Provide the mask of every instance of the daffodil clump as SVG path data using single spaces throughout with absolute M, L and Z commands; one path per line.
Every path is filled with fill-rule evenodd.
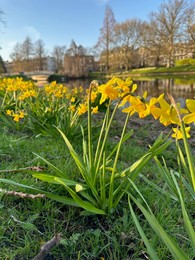
M 70 89 L 62 84 L 57 84 L 55 81 L 49 84 L 47 84 L 42 88 L 38 88 L 33 81 L 25 81 L 21 78 L 17 77 L 18 78 L 4 78 L 0 80 L 0 89 L 1 113 L 10 117 L 14 122 L 22 122 L 23 117 L 29 117 L 33 122 L 38 121 L 39 125 L 46 121 L 47 121 L 55 125 L 56 121 L 60 122 L 60 114 L 67 113 L 69 122 L 71 120 L 75 121 L 80 116 L 84 114 L 88 111 L 88 97 L 89 89 L 85 92 L 82 87 Z M 92 114 L 96 114 L 108 105 L 108 102 L 119 102 L 123 113 L 127 113 L 131 116 L 136 113 L 140 118 L 144 118 L 150 115 L 159 120 L 164 126 L 173 125 L 173 138 L 182 139 L 183 135 L 181 129 L 181 119 L 186 126 L 185 131 L 188 139 L 190 136 L 190 124 L 195 122 L 195 99 L 186 99 L 186 108 L 180 108 L 180 104 L 174 105 L 166 101 L 164 93 L 157 97 L 153 97 L 148 100 L 147 97 L 147 92 L 144 92 L 143 97 L 136 94 L 137 85 L 129 78 L 125 80 L 115 77 L 107 81 L 107 83 L 99 85 L 97 83 L 92 86 L 90 97 Z M 57 117 L 59 119 L 52 120 Z
M 43 130 L 49 132 L 52 126 L 60 126 L 64 125 L 63 129 L 76 127 L 79 116 L 81 114 L 79 104 L 84 99 L 84 92 L 82 87 L 69 88 L 62 84 L 58 84 L 55 82 L 50 83 L 41 88 L 37 87 L 33 81 L 24 81 L 23 78 L 18 77 L 14 78 L 4 78 L 0 80 L 0 102 L 2 123 L 21 131 L 21 129 L 27 129 L 37 133 Z
M 6 115 L 18 124 L 28 118 L 28 127 L 40 133 L 44 132 L 54 131 L 61 134 L 77 168 L 78 175 L 75 179 L 71 179 L 70 174 L 66 172 L 66 167 L 62 170 L 53 165 L 45 159 L 37 155 L 42 160 L 52 168 L 52 173 L 36 173 L 32 175 L 37 179 L 54 184 L 62 185 L 68 193 L 68 195 L 60 195 L 32 188 L 40 193 L 44 193 L 48 197 L 68 205 L 80 207 L 84 210 L 84 214 L 112 214 L 122 199 L 146 164 L 166 150 L 173 141 L 169 138 L 164 138 L 162 133 L 143 155 L 133 163 L 124 169 L 118 167 L 122 144 L 132 135 L 133 131 L 127 131 L 127 127 L 130 117 L 135 114 L 144 119 L 151 114 L 155 120 L 159 120 L 164 126 L 173 125 L 173 132 L 172 136 L 178 140 L 183 138 L 189 167 L 188 176 L 190 186 L 195 190 L 195 173 L 193 161 L 188 144 L 187 139 L 189 136 L 190 124 L 195 122 L 195 101 L 191 99 L 186 100 L 186 108 L 182 108 L 177 104 L 171 96 L 167 95 L 170 102 L 166 101 L 164 93 L 157 97 L 148 98 L 145 91 L 142 96 L 136 94 L 137 86 L 130 78 L 124 80 L 114 77 L 106 83 L 99 85 L 96 81 L 92 81 L 85 94 L 82 88 L 70 89 L 63 85 L 55 82 L 48 84 L 43 88 L 36 88 L 33 83 L 29 83 L 29 90 L 35 90 L 35 95 L 29 96 L 22 99 L 18 97 L 24 97 L 25 89 L 20 90 L 19 86 L 22 81 L 21 79 L 16 79 L 17 87 L 12 83 L 5 85 L 1 84 L 2 104 L 4 109 L 6 106 Z M 111 152 L 108 148 L 108 138 L 111 131 L 111 127 L 117 111 L 124 113 L 126 116 L 120 136 L 120 139 Z M 83 155 L 81 156 L 75 151 L 71 143 L 73 136 L 75 136 L 75 128 L 80 127 L 83 137 L 82 143 L 83 147 Z M 103 118 L 99 131 L 94 130 L 92 120 L 95 115 L 100 111 L 104 111 Z M 79 122 L 78 118 L 87 112 L 87 135 L 83 127 L 84 120 Z M 7 107 L 7 95 L 11 88 L 12 94 Z M 182 154 L 181 160 L 187 172 L 188 167 Z M 178 152 L 181 156 L 181 150 L 178 145 Z M 96 143 L 93 142 L 95 135 L 97 138 Z
M 18 111 L 20 112 L 16 113 L 12 110 L 6 110 L 6 114 L 12 117 L 14 118 L 12 119 L 16 122 L 19 122 L 21 118 L 22 119 L 23 119 L 25 115 L 23 111 Z
M 155 120 L 158 119 L 164 126 L 173 125 L 173 132 L 172 137 L 179 139 L 183 138 L 180 128 L 181 126 L 181 120 L 187 125 L 195 122 L 195 99 L 186 99 L 186 108 L 181 108 L 179 103 L 175 105 L 170 100 L 169 104 L 166 99 L 164 93 L 157 97 L 152 97 L 148 100 L 146 91 L 142 96 L 136 94 L 137 85 L 129 78 L 125 80 L 115 77 L 114 77 L 106 83 L 99 86 L 95 83 L 91 91 L 91 107 L 92 113 L 97 113 L 100 106 L 104 103 L 106 104 L 108 100 L 112 102 L 120 102 L 119 107 L 121 107 L 123 113 L 127 113 L 131 116 L 134 114 L 138 114 L 139 118 L 146 118 L 149 114 L 153 116 Z M 87 112 L 87 101 L 79 106 L 80 114 Z M 186 126 L 186 132 L 188 139 L 190 136 L 189 132 L 190 130 L 190 126 Z M 167 98 L 170 96 L 168 94 Z

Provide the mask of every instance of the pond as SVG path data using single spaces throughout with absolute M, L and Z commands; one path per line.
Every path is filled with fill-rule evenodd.
M 132 77 L 133 80 L 138 86 L 136 93 L 141 96 L 146 90 L 148 94 L 148 97 L 157 97 L 161 94 L 164 93 L 168 93 L 172 95 L 177 101 L 180 101 L 184 99 L 190 98 L 194 99 L 195 97 L 195 76 L 184 76 L 180 77 L 168 78 L 162 77 L 158 77 L 154 78 L 150 77 Z M 71 87 L 76 86 L 83 86 L 84 88 L 88 88 L 92 80 L 87 79 L 85 80 L 74 80 L 68 81 L 66 85 L 70 85 Z M 103 83 L 108 81 L 108 79 L 102 79 L 98 82 Z

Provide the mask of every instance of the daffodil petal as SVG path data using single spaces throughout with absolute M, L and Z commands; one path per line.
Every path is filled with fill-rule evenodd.
M 189 124 L 193 122 L 195 122 L 195 112 L 193 113 L 191 113 L 183 117 L 183 120 L 185 124 Z

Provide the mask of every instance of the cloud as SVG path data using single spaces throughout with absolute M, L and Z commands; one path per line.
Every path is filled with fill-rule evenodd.
M 7 46 L 9 47 L 7 48 L 11 48 L 14 47 L 17 43 L 17 41 L 12 41 L 10 42 L 9 42 Z
M 23 28 L 27 35 L 28 36 L 33 40 L 37 41 L 36 40 L 40 39 L 40 33 L 35 27 L 31 26 L 26 26 Z
M 1 44 L 2 49 L 0 49 L 0 54 L 5 62 L 6 59 L 7 60 L 11 59 L 10 58 L 10 54 L 13 50 L 13 49 L 17 43 L 17 41 L 9 41 L 11 42 L 7 42 L 2 45 Z

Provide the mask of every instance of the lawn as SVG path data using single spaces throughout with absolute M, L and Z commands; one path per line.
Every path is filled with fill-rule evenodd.
M 0 259 L 32 259 L 40 253 L 42 247 L 55 236 L 60 236 L 59 242 L 47 252 L 45 259 L 164 259 L 193 259 L 194 253 L 194 232 L 192 228 L 195 224 L 194 218 L 195 194 L 189 176 L 191 171 L 186 163 L 185 146 L 180 139 L 180 151 L 170 134 L 172 128 L 171 124 L 166 127 L 150 115 L 144 120 L 135 114 L 131 116 L 126 126 L 126 135 L 122 136 L 126 114 L 121 112 L 122 107 L 117 111 L 109 129 L 109 133 L 104 147 L 104 138 L 108 130 L 109 120 L 105 122 L 97 158 L 102 158 L 102 166 L 97 167 L 95 163 L 95 153 L 105 116 L 110 117 L 114 110 L 113 106 L 106 115 L 109 104 L 102 101 L 103 91 L 99 97 L 102 104 L 97 108 L 102 112 L 96 113 L 96 99 L 93 108 L 90 123 L 89 116 L 84 111 L 85 107 L 78 103 L 70 94 L 66 92 L 66 103 L 69 107 L 75 105 L 80 113 L 80 118 L 75 117 L 74 110 L 63 110 L 65 103 L 50 97 L 58 112 L 52 113 L 48 101 L 42 98 L 47 94 L 41 92 L 42 97 L 36 96 L 36 100 L 41 99 L 34 107 L 24 105 L 24 100 L 20 103 L 16 100 L 18 110 L 10 114 L 5 111 L 15 109 L 11 95 L 5 104 L 1 100 L 0 153 L 0 172 L 1 176 L 0 189 Z M 28 196 L 31 194 L 38 195 L 38 190 L 51 194 L 57 195 L 61 198 L 73 196 L 74 203 L 63 203 L 54 197 Z M 88 176 L 79 173 L 85 167 L 92 175 L 95 167 L 99 170 L 94 186 L 87 180 Z M 161 132 L 165 136 L 169 135 L 167 147 L 163 146 L 168 140 L 165 140 L 148 154 L 149 149 L 156 141 Z M 190 131 L 191 136 L 190 143 L 192 160 L 195 161 L 195 128 L 193 124 Z M 67 184 L 61 185 L 56 182 L 66 179 L 59 174 L 76 182 L 75 189 Z M 115 204 L 114 194 L 118 192 L 122 196 L 116 207 L 109 208 L 110 203 Z M 44 181 L 40 174 L 59 175 L 56 179 Z M 54 93 L 50 84 L 47 90 L 60 97 L 62 89 L 57 85 Z M 14 121 L 17 115 L 21 116 L 21 110 L 29 116 L 27 121 L 25 117 L 18 121 Z M 67 136 L 72 146 L 68 142 L 53 125 L 58 126 Z M 38 189 L 34 190 L 14 185 L 11 181 Z M 82 125 L 86 142 L 82 141 L 82 132 L 78 126 Z M 77 165 L 74 160 L 78 154 L 82 164 Z M 160 235 L 149 221 L 150 218 L 160 231 Z M 112 161 L 117 161 L 116 171 L 113 170 Z M 141 206 L 154 215 L 148 216 Z M 92 150 L 87 151 L 93 155 L 91 159 L 86 150 L 91 146 Z M 22 198 L 17 192 L 22 192 L 25 198 Z M 170 244 L 171 248 L 166 244 L 171 236 Z M 107 163 L 106 154 L 111 155 Z M 31 102 L 35 102 L 34 97 L 30 96 Z M 112 175 L 114 171 L 114 181 L 112 186 Z M 105 214 L 95 213 L 97 209 Z M 140 233 L 139 224 L 145 237 Z M 91 132 L 87 131 L 91 123 Z M 74 96 L 79 92 L 74 89 Z M 101 157 L 101 146 L 104 148 Z M 146 156 L 151 160 L 144 161 Z M 105 180 L 101 177 L 106 173 Z M 69 115 L 64 117 L 64 111 Z M 112 187 L 114 193 L 109 193 Z M 40 107 L 42 114 L 37 111 Z M 124 171 L 131 165 L 131 169 Z M 130 176 L 129 172 L 133 174 L 134 178 Z M 164 168 L 163 161 L 167 163 Z M 75 192 L 76 188 L 82 189 Z M 119 151 L 119 145 L 123 138 Z M 149 208 L 145 205 L 146 200 Z M 104 197 L 103 201 L 98 199 Z M 31 111 L 35 106 L 36 110 Z

